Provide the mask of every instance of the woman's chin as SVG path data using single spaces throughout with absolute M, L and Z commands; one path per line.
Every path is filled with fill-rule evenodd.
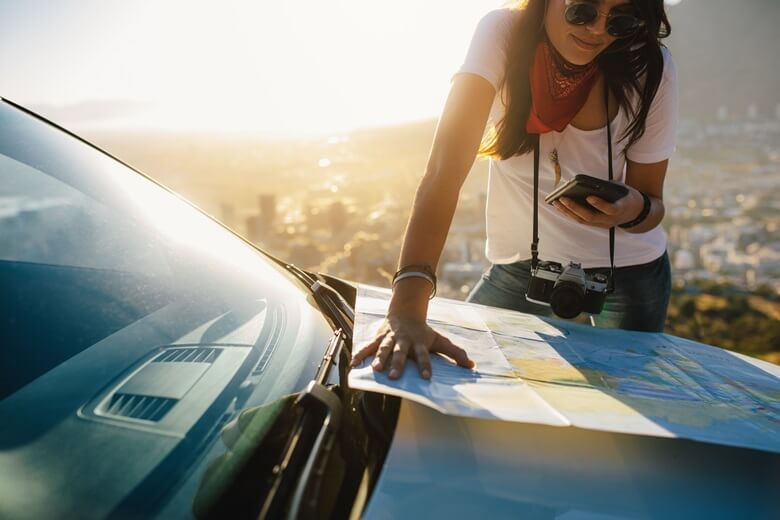
M 561 53 L 566 60 L 575 65 L 586 65 L 594 61 L 604 47 L 602 44 L 594 45 L 590 44 L 585 41 L 579 39 L 575 36 L 570 34 L 566 38 L 565 53 Z
M 597 54 L 592 54 L 584 55 L 581 53 L 577 53 L 571 52 L 566 54 L 561 53 L 564 59 L 569 63 L 576 66 L 584 66 L 589 64 L 595 60 Z

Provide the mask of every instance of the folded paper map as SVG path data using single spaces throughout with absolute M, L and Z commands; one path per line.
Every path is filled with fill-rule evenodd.
M 445 414 L 646 435 L 686 438 L 706 442 L 780 452 L 780 367 L 732 352 L 665 334 L 602 329 L 500 309 L 438 298 L 429 303 L 429 325 L 467 351 L 476 366 L 473 370 L 459 367 L 442 355 L 432 355 L 433 378 L 422 380 L 412 359 L 408 361 L 403 377 L 391 381 L 385 372 L 376 372 L 370 367 L 371 357 L 350 372 L 349 383 L 354 388 L 399 396 L 426 405 Z M 353 346 L 356 350 L 373 338 L 386 314 L 390 291 L 361 285 L 358 292 Z

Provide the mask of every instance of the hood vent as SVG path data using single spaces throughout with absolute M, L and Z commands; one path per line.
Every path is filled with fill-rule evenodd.
M 104 422 L 118 426 L 180 437 L 184 437 L 210 407 L 229 398 L 225 391 L 236 392 L 238 384 L 235 380 L 236 375 L 253 350 L 250 346 L 210 346 L 168 346 L 156 349 L 130 367 L 102 392 L 96 396 L 79 411 L 79 415 L 86 419 Z
M 111 398 L 105 413 L 107 415 L 136 419 L 154 422 L 158 422 L 171 410 L 178 400 L 168 398 L 120 393 L 115 393 Z
M 218 348 L 201 348 L 195 347 L 193 348 L 176 348 L 165 351 L 156 357 L 152 362 L 159 363 L 213 363 L 218 357 L 222 350 Z

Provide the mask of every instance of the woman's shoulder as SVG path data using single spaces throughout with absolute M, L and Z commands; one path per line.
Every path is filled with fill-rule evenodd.
M 487 11 L 482 17 L 483 20 L 487 19 L 497 21 L 510 20 L 514 19 L 521 14 L 521 10 L 511 7 L 502 7 Z
M 517 11 L 510 8 L 503 8 L 489 11 L 481 17 L 477 25 L 463 63 L 457 73 L 470 73 L 478 75 L 489 81 L 494 88 L 498 90 L 505 72 L 507 43 L 513 25 L 513 21 L 517 15 Z
M 478 31 L 487 32 L 494 35 L 498 35 L 503 34 L 509 31 L 514 21 L 522 14 L 518 9 L 507 7 L 490 10 L 484 14 L 478 22 Z

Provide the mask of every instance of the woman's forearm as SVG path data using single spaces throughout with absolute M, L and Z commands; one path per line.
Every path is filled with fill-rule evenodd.
M 456 207 L 460 190 L 475 160 L 495 95 L 495 89 L 485 78 L 472 74 L 461 74 L 455 77 L 436 131 L 424 175 L 416 192 L 412 209 L 404 236 L 398 267 L 410 265 L 428 265 L 435 270 L 442 252 Z M 406 278 L 399 281 L 394 287 L 387 318 L 397 316 L 419 320 L 425 320 L 431 288 L 429 282 L 422 278 Z
M 642 233 L 652 230 L 660 224 L 665 214 L 665 208 L 662 198 L 664 181 L 668 166 L 668 160 L 661 161 L 654 163 L 637 163 L 627 159 L 626 184 L 649 197 L 651 204 L 650 212 L 642 222 L 631 228 L 625 230 L 630 233 Z M 636 214 L 629 217 L 639 216 L 639 209 Z
M 404 236 L 398 267 L 409 265 L 428 265 L 435 270 L 441 255 L 456 207 L 459 193 L 459 186 L 453 186 L 453 181 L 448 182 L 441 172 L 429 172 L 423 178 L 417 190 L 410 216 Z M 394 288 L 389 310 L 390 315 L 399 314 L 421 318 L 425 317 L 431 288 L 428 282 L 421 278 L 407 278 L 398 282 Z

